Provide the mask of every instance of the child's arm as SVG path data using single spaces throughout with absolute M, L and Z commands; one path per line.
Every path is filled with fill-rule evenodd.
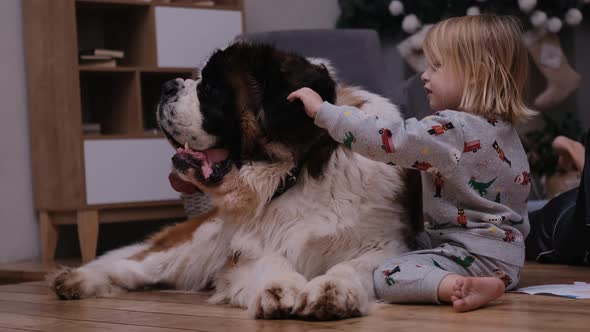
M 370 115 L 354 107 L 346 106 L 335 106 L 322 100 L 310 88 L 303 91 L 299 90 L 289 96 L 290 101 L 296 98 L 301 99 L 309 116 L 314 117 L 316 125 L 326 129 L 335 140 L 342 143 L 354 151 L 371 159 L 386 162 L 392 162 L 398 165 L 435 173 L 439 172 L 444 176 L 448 176 L 458 163 L 465 146 L 462 124 L 461 120 L 451 112 L 444 112 L 439 115 L 429 116 L 419 121 L 413 118 L 404 121 L 397 118 L 391 117 Z

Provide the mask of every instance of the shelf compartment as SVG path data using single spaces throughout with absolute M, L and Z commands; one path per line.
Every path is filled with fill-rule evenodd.
M 140 1 L 135 5 L 130 5 L 136 1 L 76 1 L 76 15 L 78 50 L 85 50 L 98 48 L 120 50 L 125 53 L 124 58 L 117 60 L 117 66 L 154 66 L 157 61 L 156 57 L 155 24 L 152 6 L 142 6 Z M 80 63 L 80 67 L 84 67 L 84 63 Z
M 138 135 L 143 133 L 141 126 L 141 115 L 140 108 L 138 75 L 136 71 L 127 72 L 113 71 L 80 71 L 80 87 L 82 118 L 83 123 L 100 123 L 100 135 Z M 98 133 L 89 135 L 98 135 Z
M 121 139 L 83 140 L 84 152 L 84 162 L 86 189 L 86 201 L 88 205 L 99 205 L 177 200 L 180 195 L 171 188 L 168 179 L 168 175 L 170 171 L 170 159 L 175 151 L 165 138 L 156 138 L 152 139 Z
M 146 135 L 157 135 L 159 131 L 156 116 L 156 108 L 159 101 L 162 84 L 170 80 L 177 78 L 190 79 L 188 78 L 194 79 L 196 75 L 196 70 L 188 69 L 182 69 L 176 68 L 175 70 L 159 68 L 157 69 L 140 70 L 142 107 L 143 123 L 143 130 Z

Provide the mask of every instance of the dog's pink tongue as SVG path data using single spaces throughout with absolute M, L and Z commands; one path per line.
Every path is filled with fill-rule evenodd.
M 229 152 L 224 149 L 210 149 L 202 152 L 206 155 L 206 160 L 203 161 L 201 168 L 202 173 L 204 178 L 207 179 L 210 177 L 213 172 L 212 168 L 213 164 L 224 160 L 228 158 Z
M 175 172 L 171 172 L 169 175 L 169 179 L 170 183 L 174 190 L 189 195 L 196 193 L 198 189 L 194 185 L 179 178 L 177 174 Z
M 229 154 L 229 151 L 224 149 L 211 149 L 200 152 L 191 149 L 187 147 L 177 149 L 177 153 L 182 154 L 186 154 L 190 155 L 194 158 L 201 161 L 201 173 L 204 178 L 207 179 L 210 177 L 213 172 L 213 165 L 224 160 L 228 158 Z

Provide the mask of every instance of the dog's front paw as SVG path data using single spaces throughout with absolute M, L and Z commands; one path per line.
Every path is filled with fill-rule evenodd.
M 92 276 L 88 273 L 76 268 L 64 267 L 48 274 L 46 279 L 52 291 L 62 300 L 75 300 L 92 297 L 101 296 L 106 296 L 119 293 L 122 289 L 113 285 L 108 281 L 96 274 Z
M 267 284 L 254 298 L 248 308 L 249 315 L 253 318 L 260 319 L 282 319 L 292 317 L 292 313 L 295 302 L 298 295 L 305 284 L 305 281 L 302 277 L 301 280 L 294 281 L 292 280 L 287 280 L 273 281 Z
M 368 301 L 366 292 L 352 282 L 341 278 L 337 278 L 332 276 L 324 275 L 316 278 L 310 281 L 302 292 L 298 296 L 294 310 L 295 315 L 301 318 L 311 320 L 332 320 L 341 319 L 366 315 L 368 311 Z
M 83 277 L 75 268 L 65 267 L 64 268 L 58 269 L 47 275 L 46 279 L 50 287 L 57 296 L 62 300 L 77 300 L 86 297 L 92 296 L 94 294 L 88 294 L 83 288 Z

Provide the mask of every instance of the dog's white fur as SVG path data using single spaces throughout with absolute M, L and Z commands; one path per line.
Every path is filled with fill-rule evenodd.
M 374 300 L 373 271 L 380 263 L 407 250 L 401 235 L 409 223 L 404 209 L 398 201 L 403 182 L 401 170 L 384 164 L 371 161 L 344 148 L 338 148 L 330 160 L 322 177 L 318 181 L 302 172 L 295 186 L 274 200 L 270 200 L 275 189 L 294 164 L 287 160 L 276 163 L 257 162 L 246 164 L 238 170 L 234 168 L 224 179 L 223 184 L 213 190 L 204 187 L 218 202 L 219 212 L 196 229 L 190 240 L 164 250 L 152 250 L 149 241 L 113 251 L 80 268 L 57 271 L 48 278 L 56 294 L 66 298 L 109 296 L 124 290 L 132 290 L 158 283 L 166 283 L 182 290 L 199 291 L 213 283 L 215 287 L 211 303 L 229 303 L 247 308 L 252 318 L 295 317 L 322 319 L 343 318 L 367 314 Z M 186 122 L 184 135 L 203 134 L 199 125 L 198 99 L 190 81 L 185 82 L 192 87 L 181 92 L 173 108 L 180 116 L 175 117 Z M 364 99 L 373 113 L 396 111 L 386 99 L 356 88 L 339 87 L 337 104 L 347 104 L 350 99 Z M 281 145 L 266 147 L 280 155 Z M 202 144 L 193 148 L 201 150 L 209 147 Z

